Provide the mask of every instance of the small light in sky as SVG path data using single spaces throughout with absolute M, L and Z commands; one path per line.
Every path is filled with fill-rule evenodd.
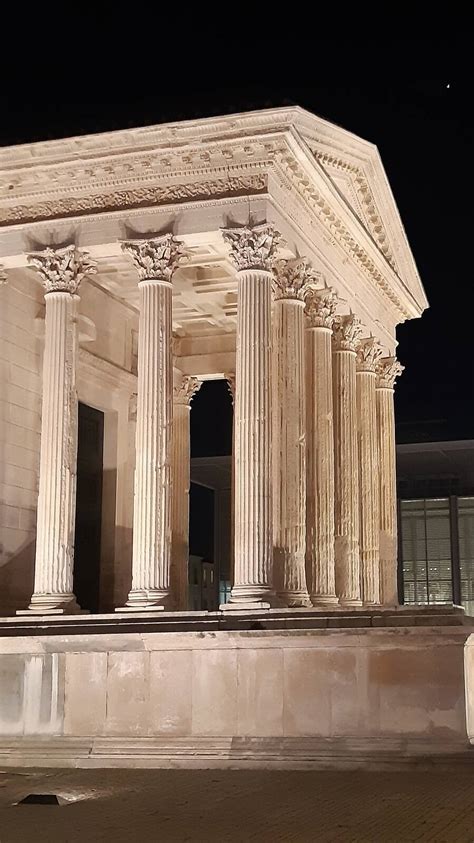
M 450 89 L 451 86 L 450 83 L 447 83 L 446 86 L 447 89 Z

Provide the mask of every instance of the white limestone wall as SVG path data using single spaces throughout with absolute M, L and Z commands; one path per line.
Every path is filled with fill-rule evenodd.
M 10 614 L 27 605 L 33 589 L 33 576 L 41 421 L 41 365 L 42 343 L 36 332 L 38 318 L 44 317 L 44 301 L 42 286 L 35 281 L 33 275 L 20 270 L 8 272 L 8 283 L 0 286 L 0 615 Z
M 9 738 L 34 738 L 41 735 L 58 736 L 65 740 L 102 738 L 107 753 L 120 753 L 120 740 L 133 739 L 127 751 L 136 756 L 151 749 L 172 755 L 186 738 L 188 750 L 204 757 L 218 739 L 264 738 L 286 740 L 286 752 L 305 750 L 305 740 L 295 744 L 296 739 L 337 738 L 374 740 L 425 739 L 427 746 L 440 741 L 456 743 L 466 741 L 464 697 L 463 650 L 468 628 L 427 628 L 359 630 L 241 631 L 105 634 L 14 637 L 0 637 L 0 756 L 3 760 Z M 44 745 L 42 763 L 46 763 L 49 744 Z M 75 753 L 65 745 L 64 753 Z

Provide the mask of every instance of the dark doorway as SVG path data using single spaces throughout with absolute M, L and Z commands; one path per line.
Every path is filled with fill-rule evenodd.
M 101 523 L 102 517 L 103 444 L 104 413 L 79 402 L 78 414 L 77 500 L 76 505 L 74 584 L 74 593 L 81 608 L 94 612 L 99 612 L 100 586 Z

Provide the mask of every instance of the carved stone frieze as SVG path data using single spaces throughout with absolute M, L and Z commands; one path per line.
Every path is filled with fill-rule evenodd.
M 185 254 L 184 245 L 171 234 L 166 234 L 155 238 L 139 240 L 130 240 L 122 242 L 122 250 L 131 255 L 139 275 L 140 280 L 158 279 L 171 282 L 173 274 Z
M 357 348 L 357 371 L 364 372 L 376 372 L 377 365 L 383 353 L 383 349 L 377 339 L 373 337 L 369 337 L 361 340 Z
M 263 223 L 258 225 L 221 229 L 224 241 L 230 246 L 230 257 L 237 270 L 242 271 L 253 269 L 257 269 L 270 271 L 274 260 L 277 247 L 280 241 L 281 237 L 272 224 L 268 223 Z
M 401 375 L 405 368 L 397 359 L 397 358 L 393 356 L 381 359 L 377 366 L 377 387 L 379 388 L 394 389 L 395 379 Z
M 139 187 L 101 193 L 93 193 L 83 196 L 57 198 L 28 205 L 16 205 L 9 208 L 0 208 L 0 225 L 34 222 L 44 219 L 84 215 L 99 211 L 111 211 L 120 209 L 173 204 L 208 198 L 214 198 L 251 193 L 264 193 L 267 188 L 267 175 L 263 173 L 233 176 L 194 183 L 186 182 L 157 186 Z
M 28 262 L 40 275 L 46 293 L 57 292 L 67 292 L 71 294 L 75 294 L 83 277 L 97 273 L 97 266 L 95 261 L 91 259 L 88 252 L 77 248 L 74 244 L 60 249 L 46 248 L 45 250 L 28 255 Z
M 310 285 L 316 284 L 320 279 L 320 274 L 313 269 L 306 258 L 297 258 L 288 260 L 281 259 L 274 262 L 273 266 L 274 278 L 274 282 L 273 286 L 275 299 L 296 299 L 303 302 Z
M 202 381 L 192 376 L 185 376 L 180 384 L 176 385 L 173 390 L 175 403 L 189 406 L 192 400 L 202 385 Z
M 337 295 L 333 289 L 328 287 L 321 289 L 310 287 L 305 296 L 305 313 L 308 318 L 310 326 L 314 328 L 321 327 L 332 329 L 338 301 Z
M 334 320 L 333 329 L 333 343 L 335 351 L 348 351 L 355 352 L 363 330 L 359 319 L 353 314 L 343 316 L 339 316 Z

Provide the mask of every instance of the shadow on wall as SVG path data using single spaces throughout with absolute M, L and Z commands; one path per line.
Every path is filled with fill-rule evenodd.
M 2 552 L 3 546 L 0 540 L 0 616 L 14 616 L 17 610 L 27 608 L 33 591 L 34 582 L 35 541 L 27 542 L 14 554 L 7 559 Z
M 7 559 L 0 538 L 0 616 L 14 616 L 17 610 L 27 608 L 34 588 L 35 541 L 26 543 Z M 126 602 L 131 585 L 132 571 L 132 529 L 117 527 L 115 532 L 118 551 L 116 556 L 114 570 L 107 575 L 101 583 L 101 594 L 104 598 L 98 611 L 111 612 L 116 607 L 124 606 Z

